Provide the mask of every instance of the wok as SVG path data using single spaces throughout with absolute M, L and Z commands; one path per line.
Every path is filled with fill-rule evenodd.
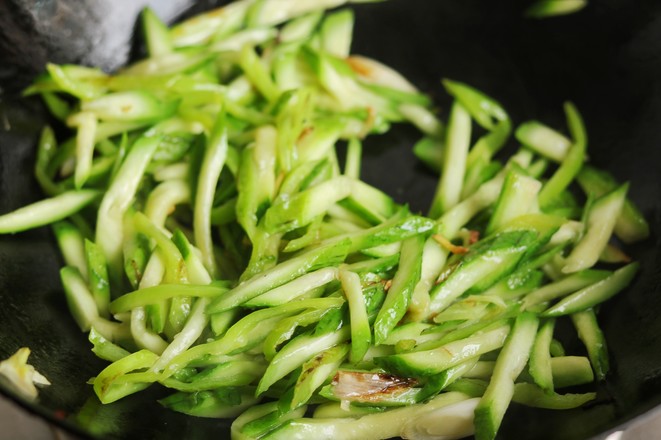
M 569 99 L 576 103 L 587 123 L 591 162 L 631 182 L 630 196 L 647 216 L 653 230 L 651 239 L 626 249 L 643 265 L 640 274 L 629 288 L 602 307 L 599 318 L 610 346 L 612 369 L 606 381 L 598 386 L 598 400 L 578 410 L 552 412 L 511 405 L 501 430 L 500 438 L 573 439 L 600 436 L 661 405 L 661 160 L 661 3 L 653 0 L 593 0 L 580 14 L 539 21 L 522 17 L 527 1 L 493 2 L 481 0 L 394 0 L 384 3 L 356 5 L 357 21 L 354 51 L 389 63 L 434 97 L 442 112 L 450 100 L 441 92 L 441 76 L 469 83 L 501 101 L 516 123 L 535 118 L 557 127 L 563 127 L 562 102 Z M 95 358 L 86 339 L 69 316 L 57 273 L 62 263 L 49 230 L 44 228 L 12 236 L 0 236 L 0 358 L 6 358 L 22 345 L 32 348 L 31 361 L 53 384 L 41 391 L 38 403 L 27 403 L 3 387 L 2 392 L 30 411 L 81 436 L 131 438 L 223 438 L 228 435 L 229 421 L 191 418 L 163 409 L 156 401 L 163 391 L 155 388 L 102 407 L 85 381 L 103 368 L 104 362 Z M 18 100 L 17 94 L 49 60 L 57 62 L 81 62 L 114 69 L 141 50 L 131 37 L 139 7 L 147 2 L 122 1 L 8 0 L 0 3 L 1 45 L 0 80 L 0 212 L 6 212 L 42 197 L 30 173 L 35 144 L 46 113 L 38 100 Z M 391 134 L 370 140 L 367 146 L 363 177 L 418 210 L 427 210 L 436 179 L 416 162 L 410 150 L 417 133 L 398 126 Z M 162 16 L 170 20 L 190 6 L 188 0 L 153 1 Z M 217 5 L 212 1 L 202 1 L 192 7 L 195 12 Z M 581 345 L 574 340 L 567 352 L 581 353 Z

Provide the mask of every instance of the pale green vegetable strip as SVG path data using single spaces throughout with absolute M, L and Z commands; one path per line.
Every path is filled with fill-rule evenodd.
M 556 299 L 584 288 L 601 280 L 610 275 L 610 272 L 601 270 L 588 270 L 581 271 L 545 285 L 527 295 L 523 300 L 523 308 L 528 309 L 538 304 Z
M 360 140 L 356 138 L 352 138 L 348 143 L 348 147 L 345 166 L 344 173 L 345 175 L 354 179 L 360 179 L 360 172 L 362 152 L 362 144 Z
M 311 222 L 314 218 L 327 212 L 331 205 L 350 196 L 353 187 L 351 179 L 345 176 L 338 176 L 331 180 L 321 183 L 295 195 L 289 201 L 274 204 L 266 213 L 264 218 L 265 228 L 270 232 L 287 231 L 304 226 Z
M 414 377 L 429 376 L 440 373 L 447 369 L 463 363 L 468 360 L 502 347 L 510 331 L 510 325 L 503 325 L 491 330 L 475 334 L 469 337 L 451 342 L 439 347 L 427 350 L 416 351 L 377 358 L 374 360 L 380 365 L 405 375 Z
M 316 11 L 294 19 L 285 24 L 280 30 L 279 39 L 280 41 L 285 42 L 302 41 L 309 37 L 323 18 L 323 11 Z
M 144 31 L 148 52 L 150 57 L 157 57 L 172 52 L 172 45 L 170 40 L 169 31 L 167 27 L 150 7 L 146 7 L 141 13 L 142 27 Z
M 481 185 L 477 191 L 445 213 L 439 220 L 442 227 L 443 234 L 449 239 L 454 238 L 461 228 L 477 214 L 489 206 L 497 201 L 504 181 L 504 175 L 502 173 Z
M 271 78 L 267 69 L 253 48 L 249 46 L 244 46 L 240 54 L 240 64 L 244 72 L 254 85 L 267 100 L 271 101 L 275 101 L 281 93 Z
M 460 82 L 444 79 L 442 82 L 447 91 L 459 102 L 463 105 L 466 110 L 475 121 L 484 128 L 488 130 L 493 130 L 497 127 L 493 120 L 497 122 L 510 120 L 507 114 L 500 104 L 490 97 L 472 87 Z
M 571 315 L 571 318 L 580 339 L 584 344 L 587 350 L 593 369 L 598 380 L 604 380 L 609 370 L 609 358 L 607 346 L 604 336 L 598 324 L 596 315 L 593 309 L 591 309 Z
M 412 429 L 418 419 L 428 415 L 439 422 L 438 427 L 440 434 L 452 438 L 460 438 L 471 434 L 470 424 L 472 420 L 472 407 L 468 406 L 458 414 L 450 409 L 456 404 L 468 400 L 468 396 L 462 393 L 451 392 L 439 395 L 427 403 L 413 405 L 380 413 L 363 415 L 357 418 L 309 418 L 295 419 L 286 423 L 282 427 L 263 438 L 267 440 L 303 440 L 311 438 L 319 440 L 332 440 L 340 438 L 344 440 L 373 440 L 398 437 Z M 462 418 L 464 423 L 456 424 L 445 424 L 444 430 L 442 421 Z M 443 411 L 444 407 L 451 411 L 447 420 L 444 417 Z
M 343 240 L 337 243 L 323 246 L 310 250 L 255 276 L 239 285 L 211 304 L 207 310 L 210 314 L 224 311 L 240 305 L 261 294 L 305 274 L 314 269 L 332 265 L 344 260 L 349 246 L 348 240 Z
M 97 118 L 93 113 L 85 112 L 81 112 L 76 117 L 76 124 L 78 131 L 76 138 L 76 165 L 74 179 L 76 189 L 81 189 L 89 176 L 92 165 L 93 156 L 97 123 Z
M 108 340 L 96 330 L 94 326 L 92 326 L 88 336 L 89 340 L 93 345 L 92 350 L 99 358 L 113 362 L 130 355 L 130 352 L 115 344 Z
M 562 162 L 565 158 L 571 146 L 571 141 L 563 135 L 538 121 L 529 121 L 520 125 L 515 132 L 516 137 L 522 144 L 536 152 L 558 163 Z
M 472 122 L 469 113 L 459 102 L 455 102 L 452 107 L 448 126 L 440 180 L 430 210 L 430 217 L 437 218 L 459 202 L 472 130 L 471 126 Z
M 201 335 L 208 324 L 210 318 L 205 314 L 205 309 L 209 302 L 208 298 L 199 298 L 195 303 L 186 323 L 182 330 L 175 336 L 173 340 L 163 352 L 157 362 L 152 366 L 151 370 L 157 372 L 162 370 L 171 362 L 174 357 L 188 349 Z
M 476 440 L 494 439 L 514 393 L 514 382 L 527 363 L 537 330 L 539 322 L 538 318 L 532 313 L 525 312 L 518 316 L 514 325 L 512 331 L 498 357 L 492 378 L 480 402 L 475 409 L 475 416 Z
M 569 102 L 565 104 L 565 109 L 568 125 L 573 138 L 573 144 L 558 169 L 541 190 L 539 196 L 539 203 L 543 210 L 549 205 L 564 191 L 578 174 L 584 162 L 586 156 L 587 140 L 587 135 L 582 118 L 573 104 Z
M 204 158 L 198 179 L 194 210 L 194 227 L 195 241 L 202 254 L 202 260 L 206 268 L 212 276 L 216 273 L 216 268 L 211 231 L 211 213 L 215 191 L 226 158 L 228 147 L 228 137 L 224 114 L 221 113 L 207 144 Z
M 443 125 L 432 112 L 423 106 L 411 104 L 403 104 L 398 107 L 398 109 L 402 116 L 415 125 L 419 130 L 428 135 L 437 137 L 442 135 L 443 131 Z
M 292 340 L 274 357 L 260 381 L 256 391 L 256 395 L 260 395 L 273 385 L 276 381 L 282 378 L 289 373 L 317 354 L 343 342 L 351 336 L 348 328 L 343 328 L 339 330 L 319 336 L 302 335 Z
M 229 288 L 212 285 L 204 285 L 160 284 L 160 278 L 158 281 L 159 285 L 146 285 L 142 283 L 140 289 L 126 294 L 115 300 L 110 305 L 110 309 L 112 313 L 121 313 L 137 307 L 146 305 L 156 300 L 163 300 L 179 296 L 192 296 L 204 298 L 221 296 L 227 292 Z M 151 272 L 150 266 L 155 258 L 151 258 L 148 267 L 142 280 L 145 281 Z M 165 270 L 162 266 L 160 270 Z
M 304 275 L 278 287 L 272 289 L 244 303 L 246 307 L 275 306 L 283 304 L 296 299 L 316 288 L 322 287 L 331 282 L 338 279 L 338 269 L 334 267 L 328 267 Z
M 93 382 L 95 392 L 102 403 L 111 403 L 127 395 L 144 389 L 150 385 L 149 383 L 133 382 L 126 382 L 115 385 L 113 382 L 119 378 L 124 377 L 133 371 L 143 369 L 148 367 L 154 363 L 157 357 L 155 354 L 147 350 L 140 350 L 113 363 L 100 372 Z
M 366 307 L 359 275 L 342 269 L 339 273 L 339 278 L 349 306 L 351 337 L 351 342 L 350 361 L 354 363 L 361 361 L 368 349 L 372 341 L 371 332 Z
M 67 221 L 60 221 L 53 224 L 52 227 L 61 253 L 67 266 L 74 267 L 78 269 L 81 275 L 85 278 L 87 275 L 88 269 L 85 252 L 85 239 L 79 229 L 71 223 Z
M 344 9 L 327 15 L 320 30 L 323 49 L 327 52 L 339 58 L 345 58 L 349 56 L 353 36 L 354 18 L 353 10 L 348 9 Z
M 638 208 L 631 200 L 627 199 L 622 209 L 621 213 L 615 226 L 615 233 L 623 242 L 628 244 L 633 243 L 647 239 L 650 233 L 650 228 L 648 222 Z M 591 194 L 596 197 L 600 197 L 607 193 L 616 189 L 619 185 L 616 179 L 609 172 L 585 165 L 577 177 L 577 181 L 587 195 Z
M 590 209 L 586 223 L 586 232 L 568 256 L 562 269 L 563 273 L 573 273 L 593 266 L 599 259 L 599 257 L 605 248 L 613 232 L 616 223 L 626 199 L 626 194 L 628 190 L 628 184 L 624 184 L 617 189 L 596 201 Z
M 60 274 L 61 279 L 65 292 L 67 303 L 72 314 L 78 325 L 82 331 L 89 331 L 93 323 L 99 317 L 96 303 L 83 278 L 77 268 L 67 266 L 61 269 Z
M 118 278 L 122 262 L 123 218 L 133 200 L 144 173 L 159 143 L 159 138 L 152 136 L 143 136 L 134 143 L 122 165 L 111 183 L 102 200 L 98 213 L 95 241 L 104 253 L 108 262 L 111 279 Z
M 131 333 L 136 344 L 140 347 L 159 355 L 164 352 L 168 345 L 161 337 L 147 328 L 147 318 L 144 307 L 136 307 L 131 312 Z
M 374 338 L 375 344 L 379 345 L 385 341 L 392 330 L 396 325 L 404 316 L 407 310 L 415 287 L 420 279 L 422 259 L 422 253 L 426 237 L 422 234 L 405 239 L 402 244 L 398 269 L 392 281 L 392 285 L 388 291 L 385 301 L 377 316 L 376 320 L 373 325 L 374 331 Z
M 296 408 L 307 402 L 312 397 L 314 392 L 327 381 L 328 377 L 335 373 L 348 353 L 349 349 L 348 344 L 343 344 L 334 347 L 319 354 L 302 365 L 302 372 L 297 381 L 291 403 L 291 408 Z
M 15 233 L 47 225 L 64 219 L 74 214 L 96 199 L 99 195 L 99 192 L 95 190 L 71 190 L 63 193 L 59 195 L 36 202 L 0 216 L 0 234 Z
M 530 362 L 529 371 L 535 382 L 541 388 L 547 392 L 553 392 L 554 388 L 553 375 L 551 364 L 550 345 L 553 337 L 553 333 L 555 324 L 555 320 L 547 320 L 541 327 L 535 339 L 530 356 Z
M 190 187 L 183 180 L 177 179 L 173 179 L 164 181 L 151 191 L 146 203 L 144 211 L 145 215 L 150 219 L 153 224 L 160 228 L 165 228 L 165 223 L 167 218 L 178 204 L 190 202 Z
M 431 236 L 425 243 L 422 251 L 422 255 L 420 279 L 416 285 L 413 291 L 410 304 L 407 312 L 413 321 L 420 321 L 427 317 L 430 300 L 430 292 L 443 268 L 447 260 L 449 252 L 438 244 Z
M 610 298 L 628 286 L 635 276 L 641 264 L 637 263 L 631 263 L 617 270 L 607 277 L 564 298 L 552 307 L 542 313 L 542 316 L 550 317 L 566 315 L 585 310 L 598 304 Z
M 86 261 L 87 279 L 89 283 L 90 290 L 95 300 L 100 315 L 108 317 L 108 308 L 110 300 L 110 288 L 107 270 L 107 264 L 105 257 L 94 243 L 86 239 L 84 245 L 86 257 Z
M 174 26 L 170 30 L 170 37 L 175 47 L 182 47 L 207 43 L 209 39 L 215 35 L 226 35 L 237 30 L 241 26 L 245 19 L 248 10 L 255 0 L 242 0 L 225 5 L 222 7 L 200 14 Z
M 580 114 L 570 102 L 565 105 L 569 137 L 534 119 L 519 126 L 514 136 L 522 146 L 505 161 L 498 157 L 516 126 L 499 102 L 467 84 L 443 79 L 443 86 L 454 100 L 447 127 L 437 114 L 436 102 L 394 69 L 373 59 L 351 54 L 355 13 L 367 7 L 325 10 L 374 0 L 239 0 L 168 28 L 149 8 L 141 16 L 148 57 L 109 75 L 96 68 L 50 64 L 25 95 L 40 95 L 52 114 L 71 128 L 58 146 L 53 130 L 43 129 L 34 174 L 49 199 L 0 216 L 0 233 L 12 233 L 58 221 L 54 228 L 66 265 L 60 274 L 73 319 L 89 334 L 94 354 L 112 363 L 92 381 L 100 402 L 110 403 L 155 384 L 174 391 L 159 404 L 188 416 L 235 418 L 231 435 L 238 440 L 302 439 L 462 438 L 476 433 L 477 440 L 494 439 L 510 402 L 549 409 L 571 409 L 595 398 L 595 393 L 557 394 L 554 390 L 604 379 L 608 369 L 606 345 L 593 308 L 630 285 L 640 265 L 626 256 L 636 252 L 610 241 L 614 234 L 626 244 L 648 237 L 649 225 L 613 176 L 588 166 L 587 135 Z M 401 121 L 418 130 L 423 138 L 413 150 L 439 176 L 429 218 L 414 214 L 403 201 L 360 179 L 363 155 L 372 155 L 372 134 L 382 134 Z M 569 356 L 553 335 L 556 316 L 570 317 L 589 356 Z M 550 16 L 581 8 L 585 0 L 538 1 L 527 13 Z M 628 264 L 608 271 L 593 268 L 598 264 Z M 588 201 L 572 193 L 575 180 L 583 189 Z
M 542 186 L 541 182 L 535 179 L 528 177 L 517 171 L 511 170 L 506 176 L 500 196 L 485 232 L 488 235 L 515 218 L 533 211 L 537 208 L 537 195 Z

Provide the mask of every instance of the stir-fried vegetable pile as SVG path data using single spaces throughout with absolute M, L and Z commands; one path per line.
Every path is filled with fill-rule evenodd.
M 148 9 L 142 14 L 148 57 L 111 76 L 94 68 L 53 64 L 25 93 L 41 95 L 53 114 L 72 130 L 73 136 L 58 143 L 51 128 L 43 130 L 34 173 L 49 198 L 0 217 L 0 232 L 9 233 L 52 223 L 66 266 L 60 271 L 67 301 L 78 326 L 88 333 L 95 354 L 111 363 L 92 380 L 100 402 L 110 403 L 158 383 L 174 392 L 159 403 L 173 410 L 200 417 L 233 417 L 232 436 L 243 439 L 342 438 L 456 438 L 475 433 L 478 439 L 493 439 L 510 402 L 552 409 L 576 408 L 596 395 L 567 393 L 564 388 L 604 379 L 608 371 L 607 348 L 596 318 L 599 304 L 629 285 L 638 267 L 614 244 L 640 241 L 650 233 L 641 214 L 627 198 L 628 187 L 586 163 L 587 134 L 578 110 L 569 102 L 565 107 L 569 137 L 535 120 L 518 125 L 513 135 L 522 147 L 503 161 L 495 156 L 511 140 L 514 124 L 498 102 L 465 84 L 447 80 L 442 84 L 454 99 L 446 126 L 437 118 L 430 100 L 394 70 L 366 57 L 350 55 L 354 17 L 351 8 L 324 13 L 346 1 L 242 0 L 168 28 Z M 423 135 L 413 152 L 441 176 L 428 216 L 415 213 L 360 179 L 362 139 L 403 121 L 417 126 Z M 553 333 L 556 319 L 571 319 L 588 356 L 567 354 Z M 338 161 L 337 146 L 346 151 L 346 161 Z

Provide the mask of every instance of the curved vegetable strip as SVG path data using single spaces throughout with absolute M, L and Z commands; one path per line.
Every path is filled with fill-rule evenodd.
M 144 307 L 136 307 L 131 310 L 130 327 L 131 325 L 131 333 L 136 345 L 149 351 L 159 355 L 167 348 L 168 344 L 157 334 L 147 328 L 147 315 Z
M 422 258 L 422 253 L 426 237 L 422 234 L 405 239 L 400 253 L 400 262 L 385 300 L 380 310 L 374 323 L 374 342 L 378 345 L 384 342 L 392 330 L 396 325 L 404 316 L 407 310 L 414 289 L 420 278 Z
M 162 353 L 158 361 L 153 366 L 151 371 L 160 371 L 166 366 L 179 354 L 183 352 L 187 349 L 199 338 L 209 322 L 209 317 L 205 314 L 205 309 L 209 302 L 208 298 L 199 298 L 195 303 L 185 325 L 168 346 Z
M 260 381 L 255 394 L 259 395 L 263 393 L 278 380 L 300 366 L 306 361 L 312 358 L 318 353 L 322 352 L 349 339 L 350 333 L 348 328 L 344 328 L 334 332 L 325 334 L 320 336 L 302 335 L 296 338 L 290 342 L 274 357 Z
M 125 312 L 137 307 L 143 306 L 155 302 L 179 296 L 204 297 L 218 297 L 226 293 L 229 289 L 223 286 L 209 285 L 202 285 L 160 284 L 156 286 L 142 288 L 133 292 L 128 293 L 122 296 L 110 303 L 110 311 L 114 314 Z
M 45 126 L 41 133 L 37 149 L 37 156 L 34 169 L 34 174 L 42 189 L 47 195 L 52 196 L 60 192 L 58 186 L 53 180 L 53 173 L 49 172 L 48 168 L 51 161 L 56 154 L 58 146 L 53 129 L 49 126 Z
M 108 310 L 110 299 L 110 288 L 107 269 L 107 265 L 105 257 L 94 243 L 89 240 L 85 239 L 85 245 L 86 262 L 89 286 L 98 308 L 100 315 L 108 317 Z
M 585 160 L 587 144 L 587 136 L 581 115 L 572 103 L 567 102 L 565 108 L 569 129 L 573 138 L 573 144 L 558 169 L 541 190 L 539 196 L 539 202 L 542 209 L 547 208 L 569 185 L 578 174 Z
M 553 337 L 553 333 L 555 324 L 555 320 L 547 320 L 541 327 L 537 334 L 530 356 L 530 360 L 529 371 L 535 382 L 541 388 L 548 393 L 554 391 L 553 373 L 551 364 L 550 345 Z
M 82 331 L 89 331 L 93 323 L 99 316 L 96 303 L 83 278 L 77 268 L 67 266 L 61 269 L 60 274 L 61 280 L 63 285 L 68 306 L 71 313 Z
M 322 352 L 303 364 L 301 373 L 297 380 L 294 390 L 294 394 L 290 406 L 292 409 L 297 408 L 309 401 L 315 391 L 327 381 L 337 370 L 349 351 L 349 346 L 346 344 L 342 344 Z
M 207 313 L 216 313 L 236 307 L 253 298 L 313 270 L 337 264 L 345 260 L 349 244 L 348 240 L 343 240 L 337 243 L 318 247 L 302 254 L 251 278 L 230 291 L 210 304 L 207 309 Z
M 626 194 L 628 190 L 628 184 L 624 184 L 615 190 L 602 197 L 598 200 L 590 207 L 586 224 L 586 231 L 567 258 L 562 271 L 566 273 L 576 272 L 593 266 L 599 259 L 599 257 L 606 247 L 614 229 L 616 223 L 626 199 Z
M 73 117 L 68 119 L 70 124 L 74 124 L 77 128 L 76 143 L 76 165 L 74 177 L 75 189 L 81 189 L 90 175 L 92 164 L 94 151 L 95 137 L 97 125 L 97 118 L 93 113 L 87 112 L 82 112 Z
M 588 383 L 606 374 L 606 347 L 591 307 L 622 289 L 636 273 L 636 264 L 610 272 L 587 269 L 604 258 L 612 231 L 626 242 L 648 235 L 642 215 L 630 209 L 619 183 L 584 166 L 586 137 L 578 111 L 569 103 L 565 109 L 573 142 L 538 122 L 523 124 L 515 134 L 525 145 L 505 163 L 493 159 L 511 135 L 512 123 L 500 103 L 464 83 L 443 81 L 455 101 L 447 134 L 427 97 L 394 70 L 368 58 L 349 56 L 354 14 L 347 10 L 324 16 L 323 9 L 346 4 L 346 0 L 241 0 L 168 29 L 149 9 L 142 14 L 150 57 L 112 75 L 79 66 L 53 66 L 26 93 L 40 93 L 54 115 L 80 130 L 58 148 L 52 130 L 43 130 L 34 173 L 47 194 L 55 195 L 72 187 L 91 186 L 107 190 L 97 214 L 96 244 L 81 241 L 92 235 L 93 212 L 86 210 L 70 218 L 80 232 L 58 227 L 58 241 L 69 267 L 62 270 L 67 298 L 100 357 L 115 361 L 94 384 L 102 401 L 111 401 L 156 383 L 179 391 L 160 402 L 173 410 L 202 417 L 233 417 L 258 401 L 255 392 L 279 401 L 250 409 L 232 427 L 236 438 L 353 438 L 469 436 L 477 401 L 447 390 L 456 389 L 483 398 L 477 411 L 478 437 L 493 437 L 510 400 L 551 409 L 576 407 L 595 395 L 557 395 L 549 390 Z M 375 187 L 358 180 L 362 139 L 407 119 L 427 138 L 415 148 L 436 170 L 443 168 L 433 209 L 440 221 L 415 215 Z M 553 336 L 551 320 L 537 332 L 537 316 L 557 316 L 570 314 L 591 358 L 570 356 Z M 303 420 L 307 402 L 314 403 L 341 398 L 349 410 L 336 419 Z M 589 199 L 585 210 L 568 188 L 577 176 Z M 550 160 L 562 164 L 537 194 Z M 344 173 L 340 172 L 341 141 L 350 141 Z M 469 151 L 474 120 L 483 132 Z M 44 213 L 56 217 L 62 213 L 54 200 Z M 535 340 L 528 371 L 520 372 Z M 503 345 L 497 362 L 478 360 L 484 354 L 491 359 Z M 122 296 L 125 275 L 134 290 Z M 110 280 L 117 299 L 108 305 Z M 114 321 L 98 317 L 109 307 Z
M 304 311 L 291 317 L 283 318 L 273 329 L 265 339 L 262 350 L 265 358 L 270 361 L 274 358 L 280 345 L 293 337 L 295 332 L 299 328 L 304 328 L 310 325 L 318 322 L 323 319 L 324 315 L 332 311 L 325 309 L 319 309 L 311 308 L 310 310 Z
M 147 368 L 153 364 L 157 359 L 157 355 L 147 350 L 140 350 L 125 357 L 113 363 L 100 372 L 98 376 L 94 379 L 94 389 L 96 394 L 103 403 L 111 403 L 125 396 L 139 391 L 148 387 L 151 383 L 137 382 L 129 382 L 116 385 L 113 383 L 116 379 L 136 370 Z
M 360 278 L 356 273 L 343 270 L 339 271 L 339 278 L 349 306 L 351 337 L 351 343 L 350 362 L 357 363 L 363 358 L 369 347 L 372 341 L 371 332 L 364 298 L 361 285 Z
M 256 311 L 244 317 L 229 328 L 223 337 L 215 341 L 195 346 L 176 357 L 164 371 L 164 375 L 168 376 L 174 374 L 177 370 L 186 366 L 189 362 L 210 354 L 214 355 L 232 353 L 249 350 L 266 338 L 282 318 L 309 308 L 332 309 L 341 307 L 345 301 L 341 298 L 335 298 L 329 297 L 303 300 L 291 302 L 277 307 L 268 308 Z
M 183 180 L 177 179 L 174 179 L 165 181 L 152 190 L 146 203 L 144 213 L 151 221 L 155 225 L 160 228 L 164 228 L 165 222 L 169 214 L 173 211 L 175 206 L 179 204 L 189 202 L 191 196 L 189 186 Z
M 209 139 L 197 183 L 197 189 L 195 197 L 194 216 L 194 227 L 195 241 L 202 254 L 202 259 L 206 268 L 212 276 L 216 273 L 216 265 L 211 234 L 211 211 L 217 183 L 224 165 L 228 147 L 228 137 L 225 116 L 222 111 Z
M 143 175 L 160 141 L 159 136 L 145 135 L 138 139 L 132 147 L 105 194 L 98 212 L 95 241 L 105 255 L 109 265 L 110 279 L 118 279 L 121 271 L 123 228 L 123 217 L 132 202 Z

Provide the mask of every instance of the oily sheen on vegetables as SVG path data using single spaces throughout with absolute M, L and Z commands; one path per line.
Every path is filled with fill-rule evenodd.
M 64 293 L 75 322 L 88 334 L 93 352 L 109 364 L 92 381 L 95 394 L 106 405 L 155 385 L 172 391 L 160 404 L 191 416 L 233 418 L 233 439 L 297 439 L 460 438 L 474 433 L 478 439 L 494 439 L 510 404 L 569 410 L 595 398 L 595 392 L 574 393 L 570 387 L 604 379 L 608 373 L 608 350 L 598 323 L 598 305 L 628 286 L 639 268 L 619 246 L 643 240 L 650 234 L 645 219 L 627 197 L 629 187 L 587 163 L 588 135 L 577 107 L 566 103 L 567 129 L 535 121 L 515 123 L 496 100 L 461 82 L 444 79 L 442 85 L 454 100 L 444 124 L 428 98 L 394 70 L 368 57 L 350 54 L 354 16 L 343 0 L 242 0 L 167 28 L 149 8 L 141 15 L 148 56 L 112 74 L 88 67 L 52 64 L 24 93 L 39 96 L 71 136 L 59 138 L 46 126 L 40 139 L 34 171 L 47 199 L 0 216 L 0 233 L 12 233 L 51 224 L 65 262 L 61 275 Z M 429 213 L 416 213 L 360 179 L 363 139 L 400 123 L 414 124 L 422 134 L 412 151 L 440 177 Z M 568 354 L 553 333 L 558 319 L 572 323 L 588 354 Z M 507 158 L 498 152 L 514 138 L 522 146 Z

